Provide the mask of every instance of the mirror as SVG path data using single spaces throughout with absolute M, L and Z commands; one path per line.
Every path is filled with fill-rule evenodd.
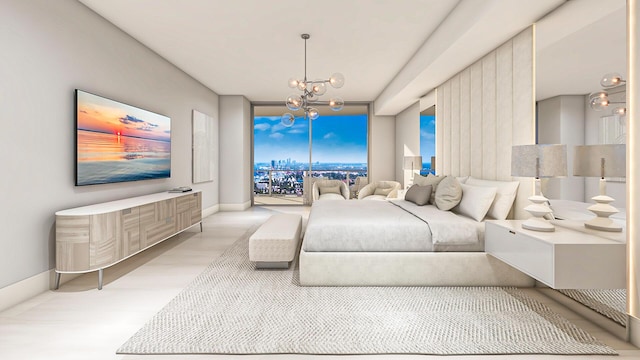
M 573 1 L 567 2 L 536 24 L 536 111 L 538 143 L 560 143 L 568 145 L 568 173 L 572 174 L 574 145 L 588 145 L 606 142 L 619 142 L 624 136 L 624 122 L 612 112 L 621 100 L 619 89 L 609 89 L 611 103 L 607 106 L 594 106 L 602 108 L 597 111 L 590 106 L 590 94 L 603 90 L 601 80 L 605 74 L 616 72 L 626 79 L 626 2 L 622 0 L 613 0 L 605 2 L 585 1 Z M 580 289 L 576 290 L 558 290 L 553 292 L 567 297 L 610 319 L 621 326 L 626 326 L 626 289 Z M 598 195 L 598 178 L 569 177 L 561 179 L 551 179 L 547 185 L 548 198 L 565 200 L 580 209 L 571 209 L 577 213 L 586 209 L 585 203 L 592 203 L 591 197 Z M 626 198 L 625 183 L 619 182 L 607 182 L 607 194 L 617 200 L 611 205 L 624 210 Z M 587 211 L 583 216 L 594 216 Z

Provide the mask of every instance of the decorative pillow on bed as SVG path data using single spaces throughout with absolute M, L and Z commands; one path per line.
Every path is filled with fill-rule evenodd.
M 451 176 L 445 176 L 437 185 L 435 196 L 435 205 L 441 210 L 450 210 L 454 207 L 460 203 L 462 196 L 462 190 L 461 185 L 455 177 Z
M 387 188 L 380 187 L 376 187 L 373 195 L 377 195 L 388 196 L 391 192 L 393 189 L 393 187 L 385 187 Z
M 454 211 L 459 214 L 464 215 L 478 221 L 482 221 L 485 217 L 495 198 L 497 188 L 495 187 L 474 186 L 465 184 L 461 184 L 462 192 L 462 198 L 458 206 Z
M 413 183 L 422 186 L 432 185 L 432 192 L 429 201 L 430 204 L 435 204 L 435 194 L 438 184 L 445 178 L 442 176 L 437 176 L 430 173 L 427 177 L 416 174 L 415 173 Z
M 320 195 L 332 193 L 338 194 L 340 195 L 341 193 L 339 184 L 334 186 L 321 186 L 318 188 L 319 190 Z
M 428 204 L 432 191 L 432 186 L 430 185 L 422 186 L 414 184 L 406 191 L 404 199 L 408 201 L 412 202 L 419 206 L 423 206 Z
M 496 187 L 497 189 L 495 198 L 487 213 L 488 217 L 499 220 L 505 220 L 507 217 L 510 211 L 516 196 L 519 185 L 519 181 L 509 181 L 489 180 L 477 179 L 470 176 L 466 183 L 467 185 L 491 187 Z

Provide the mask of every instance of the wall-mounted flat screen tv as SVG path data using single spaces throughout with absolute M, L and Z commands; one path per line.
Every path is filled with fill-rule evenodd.
M 171 119 L 165 116 L 76 89 L 76 186 L 166 178 L 170 177 L 171 165 Z

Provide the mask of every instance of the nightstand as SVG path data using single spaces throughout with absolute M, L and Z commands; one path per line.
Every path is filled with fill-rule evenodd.
M 555 289 L 607 289 L 626 288 L 626 243 L 608 238 L 592 233 L 583 232 L 557 225 L 555 232 L 541 232 L 522 229 L 522 220 L 501 220 L 497 221 L 486 221 L 485 238 L 485 252 Z

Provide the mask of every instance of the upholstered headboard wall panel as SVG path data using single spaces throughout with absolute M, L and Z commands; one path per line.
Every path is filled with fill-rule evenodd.
M 436 94 L 436 169 L 438 174 L 449 174 L 457 176 L 469 175 L 479 178 L 499 180 L 511 180 L 511 145 L 533 144 L 535 140 L 535 131 L 534 28 L 531 26 L 437 88 Z M 527 199 L 533 192 L 533 179 L 519 178 L 521 182 L 514 208 L 514 218 L 527 218 L 528 214 L 521 209 L 528 203 Z

